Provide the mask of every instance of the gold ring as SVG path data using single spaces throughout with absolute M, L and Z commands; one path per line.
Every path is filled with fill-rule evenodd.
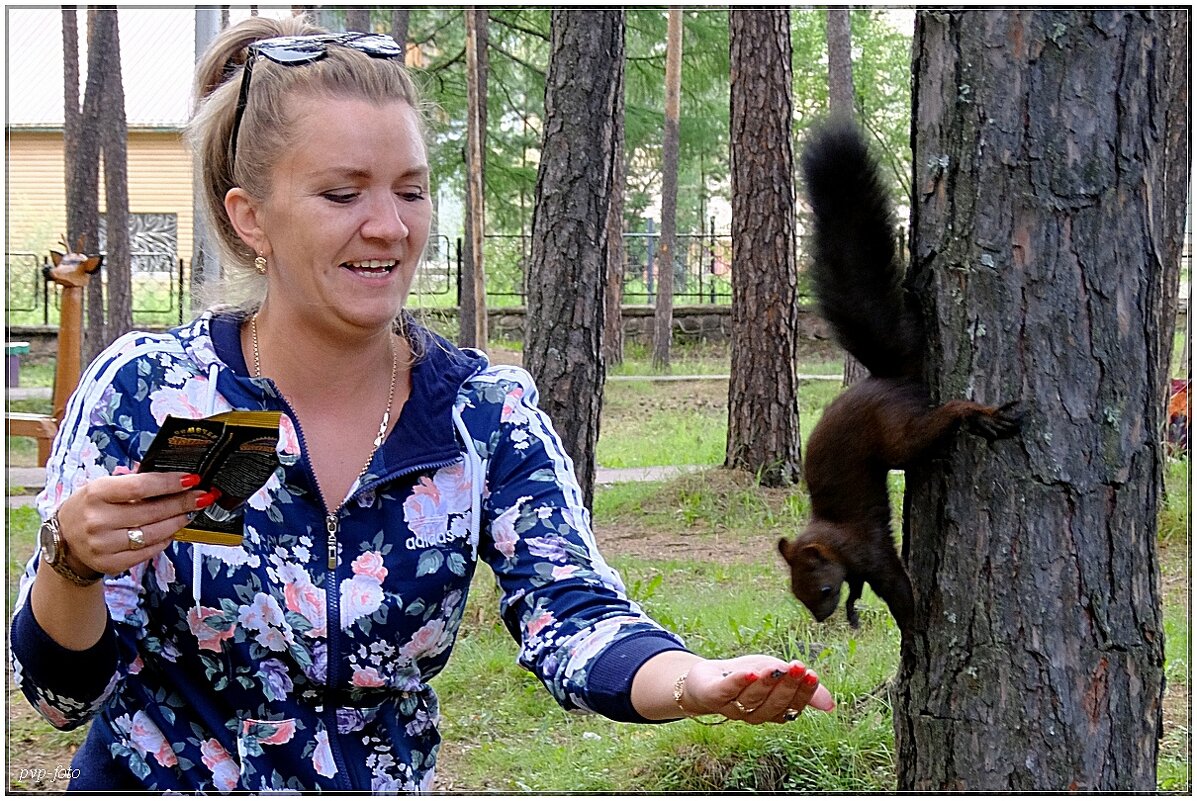
M 752 714 L 756 710 L 745 707 L 737 698 L 731 702 L 734 707 L 744 714 Z
M 788 722 L 792 721 L 797 719 L 801 713 L 800 710 L 796 710 L 792 708 L 788 708 L 783 715 L 783 719 Z
M 132 528 L 127 531 L 127 536 L 129 544 L 129 548 L 133 550 L 139 549 L 145 546 L 144 537 L 144 532 L 139 528 Z

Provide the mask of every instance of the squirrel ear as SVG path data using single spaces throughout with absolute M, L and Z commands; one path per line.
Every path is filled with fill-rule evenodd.
M 777 547 L 782 556 L 788 558 L 788 554 L 790 547 L 790 543 L 788 539 L 784 537 L 782 537 L 778 540 Z
M 810 562 L 816 564 L 824 564 L 830 561 L 824 551 L 823 547 L 816 543 L 811 543 L 801 548 L 800 553 L 801 557 Z

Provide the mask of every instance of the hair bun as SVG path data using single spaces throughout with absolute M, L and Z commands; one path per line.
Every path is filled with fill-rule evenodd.
M 196 99 L 202 100 L 235 76 L 246 61 L 249 47 L 258 41 L 283 36 L 305 35 L 326 32 L 309 22 L 304 15 L 279 18 L 257 16 L 248 18 L 221 31 L 212 41 L 199 61 L 196 73 Z

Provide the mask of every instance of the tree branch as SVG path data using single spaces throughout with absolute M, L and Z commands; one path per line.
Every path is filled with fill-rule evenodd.
M 511 61 L 522 66 L 526 69 L 543 78 L 546 74 L 545 70 L 529 63 L 509 53 L 491 41 L 490 45 L 491 49 L 504 56 Z
M 435 74 L 447 69 L 457 63 L 464 62 L 465 52 L 464 48 L 451 58 L 434 66 L 425 70 L 429 74 Z
M 525 34 L 540 39 L 545 42 L 549 42 L 549 36 L 543 32 L 522 26 L 508 20 L 496 14 L 490 16 L 491 20 L 511 30 Z

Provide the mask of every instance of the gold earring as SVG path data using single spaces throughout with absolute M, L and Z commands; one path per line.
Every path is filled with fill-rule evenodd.
M 255 270 L 261 275 L 265 275 L 267 271 L 267 261 L 265 257 L 259 254 L 254 261 Z

